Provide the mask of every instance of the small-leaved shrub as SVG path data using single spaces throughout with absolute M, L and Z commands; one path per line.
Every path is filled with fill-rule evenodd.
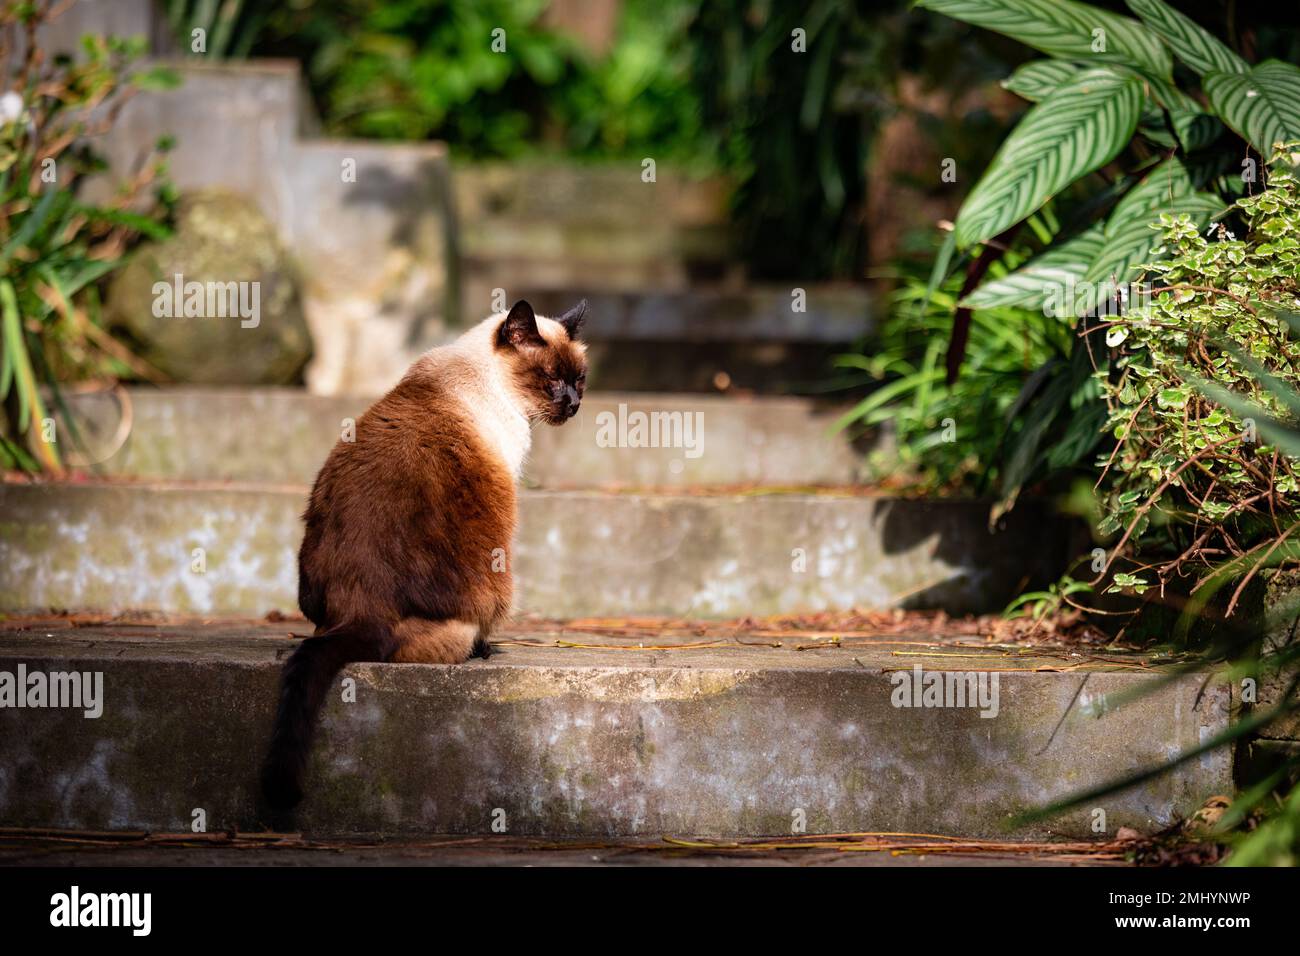
M 1284 151 L 1273 166 L 1268 189 L 1235 203 L 1245 226 L 1240 236 L 1219 225 L 1204 234 L 1187 216 L 1161 217 L 1159 259 L 1150 265 L 1151 299 L 1110 325 L 1107 341 L 1118 350 L 1110 370 L 1098 373 L 1109 407 L 1108 426 L 1118 443 L 1102 463 L 1105 506 L 1099 532 L 1118 537 L 1121 551 L 1141 541 L 1143 571 L 1121 570 L 1112 586 L 1140 591 L 1169 584 L 1175 576 L 1200 576 L 1226 559 L 1239 559 L 1243 578 L 1250 573 L 1253 558 L 1271 558 L 1275 543 L 1293 534 L 1300 516 L 1295 450 L 1278 446 L 1275 423 L 1293 420 L 1298 413 L 1270 383 L 1300 383 L 1300 343 L 1294 328 L 1300 308 L 1300 187 L 1290 164 L 1300 157 Z M 1227 392 L 1265 412 L 1261 417 L 1242 417 L 1217 400 Z

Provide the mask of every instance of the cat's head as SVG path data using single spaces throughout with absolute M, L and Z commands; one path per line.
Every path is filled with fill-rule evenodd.
M 556 319 L 537 316 L 528 301 L 519 300 L 497 327 L 494 340 L 496 353 L 504 364 L 524 414 L 532 421 L 544 421 L 553 425 L 562 424 L 577 413 L 585 388 L 587 365 L 585 344 L 579 341 L 579 334 L 586 317 L 587 305 L 585 299 Z

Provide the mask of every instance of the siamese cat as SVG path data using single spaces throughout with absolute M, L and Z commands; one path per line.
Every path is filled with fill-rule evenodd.
M 302 799 L 302 777 L 314 728 L 327 691 L 342 668 L 350 662 L 410 662 L 452 664 L 490 655 L 489 635 L 511 608 L 512 582 L 508 558 L 516 523 L 516 483 L 530 444 L 530 426 L 538 421 L 560 426 L 576 414 L 585 389 L 586 348 L 578 336 L 586 316 L 585 300 L 557 319 L 538 316 L 522 299 L 505 314 L 485 319 L 452 343 L 423 354 L 395 387 L 357 420 L 354 441 L 339 440 L 316 478 L 304 516 L 306 528 L 299 556 L 299 606 L 317 630 L 295 650 L 283 669 L 278 710 L 261 784 L 268 803 L 274 810 L 288 810 Z

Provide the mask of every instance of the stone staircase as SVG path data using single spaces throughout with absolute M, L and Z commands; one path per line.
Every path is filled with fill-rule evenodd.
M 854 484 L 857 456 L 842 435 L 828 434 L 835 413 L 805 399 L 591 394 L 576 418 L 561 429 L 541 428 L 528 467 L 515 554 L 519 611 L 550 617 L 644 615 L 723 617 L 859 608 L 915 607 L 966 613 L 999 609 L 1024 587 L 1050 580 L 1067 557 L 1067 528 L 1031 501 L 988 532 L 986 503 L 893 498 Z M 296 549 L 302 536 L 299 517 L 311 479 L 330 448 L 367 402 L 284 390 L 182 389 L 80 397 L 73 401 L 102 480 L 0 485 L 0 505 L 8 531 L 0 545 L 0 611 L 25 612 L 59 609 L 237 615 L 296 612 Z M 620 415 L 626 440 L 633 416 L 683 424 L 648 430 L 680 447 L 618 447 Z M 130 416 L 131 431 L 118 449 L 123 415 Z
M 328 705 L 299 825 L 317 834 L 456 832 L 618 837 L 883 831 L 1016 839 L 1113 837 L 1121 825 L 1146 832 L 1165 827 L 1231 785 L 1232 760 L 1223 752 L 1044 824 L 1005 829 L 1015 815 L 1095 783 L 1136 771 L 1222 731 L 1232 710 L 1231 687 L 1191 673 L 1167 681 L 1151 662 L 1053 647 L 1021 649 L 914 628 L 856 635 L 777 633 L 759 615 L 804 611 L 936 607 L 955 612 L 994 610 L 1028 583 L 1052 575 L 1068 550 L 1068 530 L 1028 502 L 992 533 L 983 503 L 894 499 L 856 485 L 855 450 L 826 429 L 836 412 L 806 399 L 592 394 L 569 426 L 540 432 L 523 499 L 516 563 L 519 614 L 490 659 L 455 667 L 354 665 Z M 305 623 L 266 612 L 293 613 L 300 508 L 312 473 L 342 425 L 366 403 L 287 390 L 133 389 L 126 393 L 134 425 L 121 442 L 122 396 L 79 396 L 74 404 L 102 476 L 58 483 L 0 484 L 0 643 L 0 670 L 102 672 L 105 709 L 97 720 L 71 709 L 0 710 L 0 825 L 94 829 L 185 830 L 200 809 L 209 828 L 258 829 L 269 825 L 256 800 L 255 771 L 273 708 L 277 671 Z M 596 417 L 626 411 L 702 413 L 703 451 L 599 446 Z M 951 682 L 996 680 L 992 707 L 896 707 L 897 681 L 918 666 Z M 711 617 L 751 618 L 720 631 Z

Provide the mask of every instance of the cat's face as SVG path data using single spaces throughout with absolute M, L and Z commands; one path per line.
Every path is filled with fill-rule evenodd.
M 561 425 L 577 413 L 585 388 L 587 366 L 585 346 L 578 337 L 587 312 L 585 300 L 556 319 L 536 316 L 530 304 L 522 300 L 514 305 L 497 330 L 495 348 L 505 365 L 525 415 L 532 421 L 543 421 L 553 425 Z

